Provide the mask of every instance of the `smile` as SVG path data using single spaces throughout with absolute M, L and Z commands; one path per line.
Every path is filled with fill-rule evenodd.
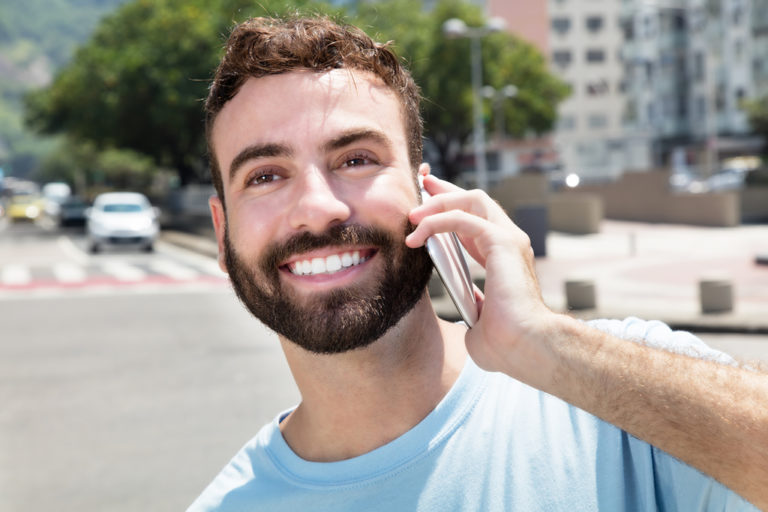
M 293 261 L 287 264 L 287 267 L 292 274 L 297 275 L 311 275 L 332 274 L 354 266 L 360 265 L 371 258 L 373 251 L 366 251 L 354 250 L 329 255 L 325 257 L 317 257 Z

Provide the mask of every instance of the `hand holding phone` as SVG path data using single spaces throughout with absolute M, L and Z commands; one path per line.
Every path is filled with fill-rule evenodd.
M 425 245 L 428 253 L 433 262 L 439 276 L 466 325 L 471 328 L 476 323 L 478 316 L 477 304 L 475 298 L 473 285 L 467 263 L 464 254 L 464 250 L 456 234 L 450 232 L 436 234 L 428 238 Z M 419 183 L 423 200 L 431 196 L 423 186 L 423 178 L 419 175 Z

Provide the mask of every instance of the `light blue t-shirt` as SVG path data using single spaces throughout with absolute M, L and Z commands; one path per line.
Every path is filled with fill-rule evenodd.
M 307 462 L 296 455 L 283 439 L 278 426 L 286 411 L 264 427 L 229 463 L 187 511 L 288 511 L 319 510 L 346 511 L 597 511 L 694 511 L 757 510 L 731 491 L 686 464 L 590 414 L 502 374 L 484 372 L 469 359 L 455 384 L 435 409 L 425 419 L 401 437 L 369 453 L 347 460 L 328 463 Z M 673 332 L 665 324 L 630 319 L 622 321 L 597 321 L 591 325 L 621 337 L 728 363 L 733 360 L 711 349 L 689 333 Z

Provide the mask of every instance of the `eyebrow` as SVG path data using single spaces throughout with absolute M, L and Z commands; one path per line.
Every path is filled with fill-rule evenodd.
M 327 152 L 337 150 L 363 140 L 370 140 L 385 147 L 389 151 L 393 149 L 393 144 L 389 137 L 380 131 L 368 129 L 351 129 L 340 134 L 327 142 L 323 146 L 323 150 Z
M 271 157 L 290 157 L 294 152 L 287 146 L 281 144 L 271 143 L 265 144 L 256 144 L 248 146 L 239 152 L 232 161 L 229 168 L 229 179 L 230 183 L 233 181 L 238 171 L 247 161 L 260 158 Z

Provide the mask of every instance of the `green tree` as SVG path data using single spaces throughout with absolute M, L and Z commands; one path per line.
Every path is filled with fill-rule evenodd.
M 66 137 L 57 137 L 55 145 L 42 160 L 35 176 L 41 181 L 64 181 L 70 184 L 76 193 L 91 199 L 99 192 L 113 190 L 137 190 L 156 197 L 160 192 L 154 188 L 160 178 L 168 178 L 169 171 L 162 169 L 158 169 L 151 158 L 135 151 L 123 149 L 97 149 L 93 143 L 81 141 Z
M 460 18 L 470 26 L 482 26 L 484 21 L 481 9 L 465 0 L 439 0 L 431 11 L 424 8 L 423 2 L 410 0 L 393 0 L 382 2 L 360 2 L 355 12 L 360 24 L 379 40 L 394 40 L 396 51 L 407 63 L 425 98 L 422 109 L 425 122 L 425 134 L 434 144 L 438 152 L 438 165 L 446 177 L 453 180 L 461 170 L 459 158 L 472 133 L 472 97 L 469 39 L 448 40 L 442 32 L 443 23 L 450 18 Z M 517 86 L 517 97 L 503 104 L 505 132 L 519 137 L 529 131 L 543 133 L 551 129 L 555 121 L 557 104 L 568 95 L 568 86 L 548 72 L 546 60 L 535 47 L 508 33 L 495 33 L 482 40 L 483 84 L 499 89 L 509 84 Z M 486 118 L 493 121 L 491 105 L 486 103 Z
M 764 145 L 762 150 L 766 151 L 768 144 L 768 95 L 763 97 L 754 99 L 744 102 L 744 107 L 747 113 L 750 125 L 754 133 L 760 136 L 763 140 Z
M 220 56 L 223 34 L 227 33 L 235 21 L 254 15 L 277 14 L 311 4 L 308 0 L 281 1 L 269 0 L 257 4 L 244 0 L 133 0 L 103 20 L 88 43 L 77 51 L 72 62 L 56 76 L 52 85 L 27 97 L 27 123 L 43 133 L 65 133 L 76 139 L 93 142 L 97 148 L 125 148 L 150 156 L 158 166 L 176 169 L 181 185 L 203 179 L 206 175 L 202 99 L 206 96 L 208 84 Z M 320 10 L 322 6 L 312 4 L 312 10 Z

